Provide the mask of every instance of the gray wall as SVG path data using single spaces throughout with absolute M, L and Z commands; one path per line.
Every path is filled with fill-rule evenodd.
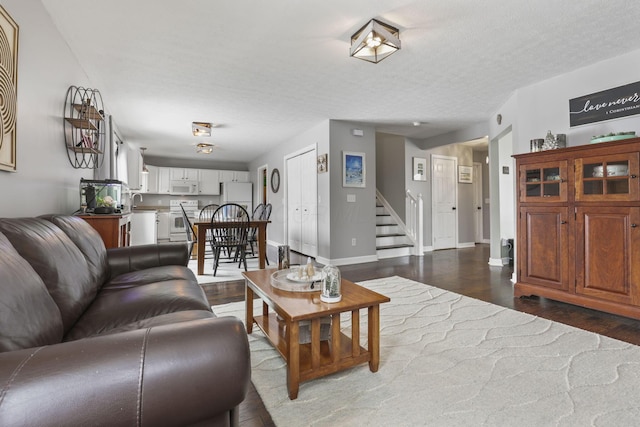
M 93 171 L 89 169 L 74 169 L 69 162 L 64 141 L 63 120 L 62 116 L 66 92 L 70 85 L 92 87 L 91 83 L 53 24 L 49 16 L 39 1 L 6 0 L 1 3 L 19 26 L 17 109 L 17 172 L 0 171 L 0 217 L 34 216 L 46 213 L 71 213 L 79 208 L 79 182 L 81 177 L 93 179 Z M 104 100 L 107 108 L 109 100 Z
M 349 258 L 366 258 L 375 257 L 376 251 L 375 236 L 376 156 L 375 129 L 371 126 L 356 125 L 352 123 L 332 120 L 330 130 L 331 147 L 330 152 L 330 162 L 335 167 L 330 167 L 331 184 L 330 189 L 330 205 L 331 227 L 330 234 L 331 244 L 329 254 L 319 254 L 336 263 L 342 263 Z M 360 152 L 365 153 L 366 167 L 366 188 L 342 187 L 342 155 L 343 151 Z M 355 128 L 360 129 L 365 133 L 362 137 L 353 136 L 351 131 Z M 347 202 L 348 194 L 356 195 L 356 203 Z M 356 246 L 352 246 L 352 238 L 356 238 Z
M 405 137 L 379 133 L 376 136 L 376 179 L 377 189 L 401 218 L 405 218 L 406 204 L 405 196 L 406 176 L 406 160 L 408 156 L 405 153 Z M 407 172 L 410 176 L 411 171 Z

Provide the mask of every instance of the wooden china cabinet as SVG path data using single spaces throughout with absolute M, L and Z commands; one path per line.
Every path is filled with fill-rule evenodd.
M 640 137 L 626 140 L 586 145 L 519 155 L 515 155 L 518 174 L 518 210 L 517 281 L 514 290 L 515 297 L 535 295 L 634 318 L 640 319 L 640 185 L 639 181 Z

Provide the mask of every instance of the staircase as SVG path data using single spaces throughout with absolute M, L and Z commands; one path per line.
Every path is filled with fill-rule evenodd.
M 376 246 L 378 259 L 390 258 L 411 255 L 414 244 L 411 240 L 397 223 L 393 217 L 381 203 L 377 201 L 376 208 Z

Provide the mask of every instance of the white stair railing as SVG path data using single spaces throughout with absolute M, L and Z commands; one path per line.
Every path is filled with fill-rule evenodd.
M 406 229 L 409 236 L 414 243 L 413 255 L 419 256 L 423 256 L 423 202 L 422 195 L 413 196 L 408 189 L 406 192 Z

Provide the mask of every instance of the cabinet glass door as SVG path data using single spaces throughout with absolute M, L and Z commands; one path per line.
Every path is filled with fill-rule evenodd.
M 566 162 L 554 162 L 548 164 L 526 165 L 522 166 L 520 171 L 521 185 L 521 195 L 524 201 L 530 202 L 541 201 L 545 202 L 550 201 L 566 201 Z
M 637 200 L 638 190 L 637 174 L 638 164 L 637 153 L 632 155 L 603 157 L 588 159 L 576 159 L 576 200 L 622 200 L 626 201 Z

